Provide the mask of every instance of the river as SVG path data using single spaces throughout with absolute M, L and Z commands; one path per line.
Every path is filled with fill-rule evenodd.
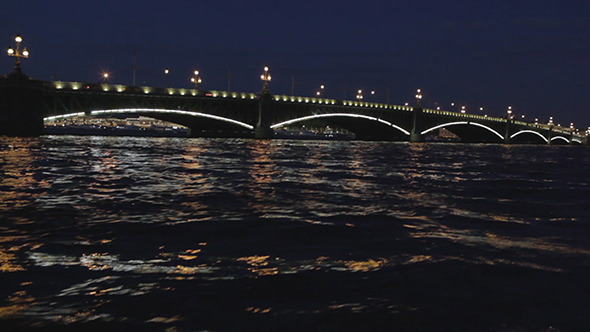
M 45 136 L 37 138 L 0 138 L 0 327 L 2 331 L 51 330 L 233 331 L 237 330 L 316 331 L 441 331 L 574 331 L 590 329 L 590 204 L 590 149 L 585 147 L 337 141 L 161 138 L 149 137 Z

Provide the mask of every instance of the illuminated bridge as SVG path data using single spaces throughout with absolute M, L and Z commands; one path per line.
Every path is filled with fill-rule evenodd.
M 37 136 L 43 134 L 44 121 L 82 116 L 111 117 L 134 117 L 143 116 L 175 123 L 190 128 L 192 136 L 209 136 L 273 138 L 276 130 L 312 122 L 331 125 L 343 128 L 355 134 L 357 139 L 370 140 L 392 140 L 419 142 L 445 128 L 459 137 L 462 142 L 556 144 L 588 144 L 587 136 L 579 133 L 572 129 L 543 124 L 535 124 L 510 119 L 427 109 L 415 107 L 366 102 L 280 95 L 273 95 L 268 92 L 248 93 L 139 86 L 32 80 L 22 74 L 14 73 L 0 78 L 0 134 L 15 136 Z

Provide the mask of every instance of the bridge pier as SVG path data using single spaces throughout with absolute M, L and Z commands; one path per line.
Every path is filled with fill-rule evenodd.
M 270 128 L 272 111 L 272 104 L 273 102 L 271 94 L 267 90 L 263 90 L 260 97 L 259 102 L 258 116 L 258 120 L 255 127 L 255 138 L 260 139 L 272 139 L 274 136 L 274 132 L 272 128 Z
M 510 117 L 508 117 L 506 122 L 504 138 L 504 144 L 510 144 L 510 125 L 511 121 Z
M 18 67 L 10 74 L 5 77 L 0 78 L 0 135 L 15 136 L 24 136 L 33 137 L 42 135 L 43 131 L 43 82 L 29 79 Z
M 410 142 L 414 143 L 417 142 L 424 142 L 424 136 L 422 134 L 418 133 L 411 133 L 410 138 Z
M 413 119 L 412 128 L 410 134 L 410 142 L 424 142 L 424 136 L 421 134 L 422 130 L 422 115 L 423 111 L 419 104 L 413 108 Z

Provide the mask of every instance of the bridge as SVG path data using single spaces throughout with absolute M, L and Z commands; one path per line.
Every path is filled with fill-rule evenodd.
M 0 135 L 21 136 L 38 136 L 43 134 L 44 121 L 83 116 L 97 116 L 130 117 L 144 116 L 174 123 L 188 127 L 192 137 L 206 136 L 245 137 L 272 139 L 276 130 L 286 127 L 312 122 L 332 125 L 343 128 L 355 134 L 358 140 L 384 140 L 420 142 L 443 127 L 457 135 L 462 142 L 475 143 L 589 144 L 587 135 L 572 129 L 559 127 L 552 124 L 538 124 L 507 118 L 494 117 L 422 108 L 418 102 L 416 106 L 395 105 L 354 100 L 341 100 L 312 97 L 273 95 L 266 89 L 259 93 L 219 91 L 110 84 L 34 80 L 23 74 L 19 66 L 13 72 L 0 78 Z

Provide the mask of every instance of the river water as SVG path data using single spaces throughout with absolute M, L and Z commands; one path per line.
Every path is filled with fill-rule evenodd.
M 36 138 L 0 138 L 0 331 L 50 330 L 233 331 L 237 330 L 316 331 L 440 330 L 517 331 L 586 331 L 590 329 L 590 148 L 565 146 L 422 144 L 382 142 L 47 136 Z

